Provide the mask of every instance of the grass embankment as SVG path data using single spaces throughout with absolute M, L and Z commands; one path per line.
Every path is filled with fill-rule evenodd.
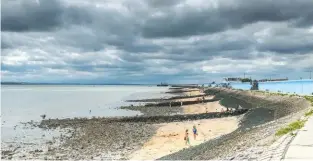
M 307 120 L 298 120 L 296 121 L 291 123 L 286 127 L 282 128 L 277 131 L 275 135 L 277 136 L 281 136 L 289 133 L 298 129 L 302 128 L 304 125 L 306 121 Z
M 302 120 L 298 120 L 289 124 L 287 127 L 284 127 L 278 130 L 275 135 L 277 136 L 281 136 L 289 133 L 302 128 L 307 120 L 307 118 L 306 118 Z M 313 107 L 313 96 L 304 96 L 304 98 L 310 102 L 311 102 L 311 103 Z M 309 111 L 305 113 L 305 117 L 308 117 L 313 115 L 313 109 L 310 109 Z

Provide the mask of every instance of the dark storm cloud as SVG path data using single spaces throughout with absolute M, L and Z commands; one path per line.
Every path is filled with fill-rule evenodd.
M 61 27 L 64 23 L 77 24 L 90 23 L 91 20 L 87 11 L 81 8 L 73 7 L 66 7 L 58 0 L 38 0 L 38 4 L 35 0 L 25 0 L 17 1 L 3 0 L 1 6 L 1 31 L 13 31 L 17 32 L 34 31 L 43 31 L 52 30 Z
M 287 44 L 281 43 L 276 43 L 278 42 L 273 43 L 269 43 L 262 45 L 258 48 L 261 51 L 268 51 L 280 53 L 289 54 L 296 54 L 294 53 L 301 54 L 306 54 L 313 51 L 313 42 L 309 43 L 305 42 L 298 41 L 300 42 L 290 43 L 285 43 Z
M 179 3 L 183 1 L 184 0 L 149 0 L 145 2 L 151 7 L 156 7 L 154 8 L 163 7 L 170 7 Z
M 196 7 L 192 8 L 188 7 L 181 9 L 185 11 L 176 12 L 174 8 L 172 12 L 163 13 L 165 14 L 165 16 L 157 17 L 151 17 L 150 19 L 146 20 L 142 28 L 144 37 L 150 38 L 161 37 L 179 37 L 211 33 L 220 32 L 232 28 L 236 29 L 248 24 L 260 21 L 278 22 L 289 21 L 299 26 L 312 24 L 312 15 L 313 1 L 309 0 L 299 0 L 295 1 L 285 0 L 278 0 L 274 1 L 270 0 L 265 0 L 261 1 L 257 0 L 225 0 L 223 1 L 217 1 L 218 7 L 216 8 L 210 7 L 198 9 Z
M 18 31 L 41 30 L 49 30 L 60 25 L 62 23 L 61 16 L 63 12 L 63 8 L 57 1 L 53 0 L 46 1 L 48 0 L 43 0 L 38 4 L 34 1 L 12 1 L 6 0 L 2 1 L 1 10 L 2 10 L 1 17 L 1 31 Z
M 307 27 L 312 26 L 313 22 L 313 8 L 309 13 L 298 19 L 293 22 L 292 24 L 299 27 Z

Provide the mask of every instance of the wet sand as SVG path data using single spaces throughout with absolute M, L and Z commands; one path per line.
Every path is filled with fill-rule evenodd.
M 226 107 L 222 106 L 219 101 L 215 101 L 215 102 L 202 103 L 198 104 L 182 106 L 181 108 L 182 108 L 184 114 L 198 114 L 202 113 L 219 112 L 226 111 Z
M 185 98 L 172 100 L 176 102 L 187 101 L 194 101 L 201 100 L 204 98 L 202 97 L 195 97 L 193 98 Z M 215 97 L 213 96 L 205 96 L 205 98 L 204 96 L 205 100 L 212 99 Z M 194 95 L 199 95 L 197 94 L 191 94 Z
M 181 94 L 189 96 L 195 95 L 206 94 L 200 90 L 197 90 L 195 91 L 184 92 Z
M 238 128 L 238 117 L 227 117 L 229 118 L 209 119 L 200 120 L 192 121 L 188 121 L 167 123 L 157 124 L 153 125 L 158 128 L 156 133 L 149 141 L 145 143 L 141 149 L 133 153 L 128 157 L 132 160 L 153 160 L 180 150 L 194 146 L 198 145 L 206 141 L 231 132 Z M 190 146 L 185 144 L 185 141 L 183 140 L 186 128 L 189 130 Z M 192 129 L 193 125 L 196 125 L 198 131 L 198 135 L 195 141 L 194 139 Z

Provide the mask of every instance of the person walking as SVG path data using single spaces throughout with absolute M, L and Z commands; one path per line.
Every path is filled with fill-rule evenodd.
M 196 126 L 194 124 L 193 128 L 194 140 L 196 140 L 196 136 L 198 135 Z
M 185 139 L 185 144 L 188 145 L 186 144 L 190 145 L 189 136 L 188 129 L 186 129 L 185 134 L 184 141 Z

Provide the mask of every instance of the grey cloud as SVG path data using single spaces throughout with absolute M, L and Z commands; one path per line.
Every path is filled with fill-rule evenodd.
M 38 4 L 34 1 L 25 1 L 27 0 L 19 1 L 12 1 L 6 0 L 2 1 L 1 10 L 2 10 L 1 17 L 1 31 L 17 31 L 40 30 L 49 30 L 54 28 L 58 26 L 62 23 L 61 16 L 64 11 L 63 8 L 58 1 L 54 0 L 40 0 L 40 3 Z
M 12 48 L 11 47 L 11 45 L 10 45 L 2 39 L 1 40 L 1 50 L 4 49 Z
M 259 48 L 260 51 L 270 51 L 279 53 L 290 54 L 300 53 L 301 54 L 306 54 L 313 51 L 313 42 L 304 42 L 298 41 L 293 43 L 283 42 L 272 42 L 274 43 L 267 42 L 266 44 L 262 44 Z
M 263 39 L 263 42 L 256 43 L 256 45 L 255 45 L 259 51 L 265 51 L 276 52 L 282 54 L 292 54 L 296 53 L 301 54 L 305 54 L 313 51 L 313 33 L 309 33 L 307 28 L 303 28 L 305 29 L 289 28 L 274 28 L 269 34 L 266 38 Z
M 204 34 L 219 32 L 233 28 L 236 29 L 248 24 L 260 21 L 280 22 L 287 21 L 293 22 L 298 25 L 309 17 L 308 14 L 312 13 L 313 1 L 307 0 L 290 1 L 288 0 L 278 0 L 274 1 L 268 0 L 261 1 L 253 0 L 222 0 L 216 2 L 220 4 L 218 8 L 208 8 L 204 9 L 188 8 L 189 7 L 184 8 L 179 12 L 175 11 L 164 13 L 167 16 L 157 17 L 151 17 L 150 19 L 146 20 L 142 28 L 142 32 L 143 36 L 148 38 L 163 37 L 179 37 Z
M 154 8 L 163 7 L 172 7 L 172 6 L 177 4 L 183 1 L 184 0 L 149 0 L 145 2 L 151 7 L 156 7 Z
M 201 70 L 204 65 L 210 65 L 215 66 L 231 64 L 234 66 L 243 64 L 250 68 L 255 59 L 269 58 L 273 61 L 300 62 L 313 52 L 313 34 L 308 32 L 310 26 L 309 15 L 312 6 L 310 1 L 303 0 L 289 4 L 285 1 L 246 1 L 242 0 L 234 1 L 230 0 L 218 1 L 221 7 L 214 9 L 199 9 L 188 7 L 180 11 L 174 8 L 179 4 L 183 4 L 184 0 L 170 1 L 141 1 L 148 6 L 138 9 L 131 5 L 132 1 L 127 1 L 131 7 L 122 11 L 117 9 L 97 8 L 94 4 L 69 6 L 65 6 L 62 1 L 43 1 L 40 7 L 25 1 L 19 5 L 15 5 L 20 11 L 8 10 L 8 5 L 15 6 L 6 1 L 2 5 L 4 13 L 2 17 L 5 22 L 1 37 L 2 55 L 9 57 L 22 52 L 27 55 L 27 60 L 21 57 L 17 58 L 18 63 L 14 65 L 14 60 L 10 59 L 7 64 L 1 63 L 2 68 L 9 72 L 16 73 L 15 76 L 21 76 L 26 73 L 34 72 L 38 75 L 46 75 L 39 69 L 66 69 L 79 72 L 89 72 L 97 75 L 97 80 L 142 81 L 148 81 L 152 82 L 199 79 L 209 79 L 216 77 L 233 75 L 238 76 L 238 71 L 229 70 L 222 73 L 209 74 Z M 287 65 L 270 65 L 256 73 L 263 75 L 290 70 Z M 50 23 L 35 21 L 36 17 L 35 13 L 39 13 L 48 20 L 52 16 Z M 154 12 L 163 12 L 166 16 L 157 18 L 149 18 Z M 112 54 L 106 55 L 106 50 L 113 50 Z M 121 60 L 110 59 L 110 56 L 115 56 Z M 304 65 L 300 69 L 309 67 L 309 65 Z M 281 23 L 290 25 L 282 27 Z M 245 66 L 239 68 L 245 71 Z M 52 14 L 55 10 L 60 13 Z M 302 6 L 301 10 L 295 9 Z M 22 21 L 17 20 L 22 17 Z
M 92 19 L 90 13 L 84 8 L 72 6 L 66 6 L 59 0 L 38 0 L 38 4 L 36 1 L 25 0 L 17 1 L 12 1 L 6 0 L 2 2 L 1 9 L 2 10 L 1 17 L 1 30 L 4 31 L 25 32 L 28 31 L 48 31 L 53 30 L 64 27 L 64 25 L 71 25 L 73 24 L 78 25 L 92 23 Z

